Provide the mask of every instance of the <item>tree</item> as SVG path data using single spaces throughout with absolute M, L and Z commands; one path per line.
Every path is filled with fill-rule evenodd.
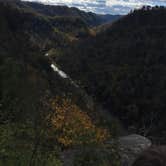
M 52 115 L 51 113 L 49 119 L 51 120 L 52 130 L 57 141 L 61 144 L 66 147 L 76 145 L 94 144 L 103 143 L 109 136 L 109 134 L 107 130 L 102 128 L 97 127 L 92 121 L 91 119 L 86 112 L 82 111 L 78 106 L 74 104 L 68 99 L 63 99 L 57 98 L 53 100 L 52 100 L 51 104 L 53 111 Z

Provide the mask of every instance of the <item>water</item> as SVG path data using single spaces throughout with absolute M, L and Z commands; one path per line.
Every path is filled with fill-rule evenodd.
M 55 64 L 51 64 L 51 68 L 56 72 L 59 74 L 58 75 L 65 79 L 66 79 L 68 78 L 67 74 L 60 70 Z

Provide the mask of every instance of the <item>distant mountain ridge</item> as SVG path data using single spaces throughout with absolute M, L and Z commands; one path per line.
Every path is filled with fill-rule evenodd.
M 48 16 L 54 17 L 54 16 L 73 17 L 77 17 L 81 19 L 89 26 L 95 26 L 100 25 L 104 23 L 110 23 L 120 18 L 122 16 L 120 15 L 116 15 L 104 14 L 106 15 L 96 14 L 91 12 L 87 12 L 80 10 L 79 9 L 75 7 L 59 6 L 46 5 L 38 2 L 32 2 L 17 0 L 0 0 L 1 3 L 9 4 L 9 3 L 21 9 L 31 10 L 31 11 L 35 12 Z
M 81 18 L 84 22 L 90 26 L 96 26 L 105 23 L 112 22 L 120 18 L 122 16 L 120 15 L 109 15 L 111 14 L 101 15 L 90 12 L 85 12 L 78 9 L 74 7 L 60 6 L 43 5 L 42 3 L 32 2 L 25 2 L 27 1 L 19 3 L 22 8 L 24 3 L 24 7 L 29 7 L 36 12 L 49 16 L 62 16 L 73 17 L 77 17 Z

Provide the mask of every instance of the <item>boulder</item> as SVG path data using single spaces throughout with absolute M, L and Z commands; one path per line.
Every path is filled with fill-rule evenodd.
M 134 166 L 166 166 L 166 145 L 162 145 L 158 146 L 152 146 L 142 153 L 136 160 L 133 165 Z
M 151 142 L 150 140 L 145 137 L 138 135 L 134 134 L 132 135 L 121 137 L 120 137 L 118 141 L 119 143 L 119 149 L 121 160 L 121 164 L 122 162 L 121 166 L 131 166 L 137 157 L 144 151 L 150 147 L 152 143 Z

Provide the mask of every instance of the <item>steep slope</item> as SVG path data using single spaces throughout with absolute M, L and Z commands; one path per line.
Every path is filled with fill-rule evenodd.
M 165 56 L 166 42 L 166 23 L 164 20 L 166 17 L 166 9 L 163 7 L 144 7 L 143 9 L 135 11 L 126 16 L 109 26 L 107 25 L 106 30 L 102 31 L 96 37 L 80 42 L 80 44 L 74 46 L 71 50 L 67 50 L 64 56 L 58 57 L 57 59 L 65 71 L 69 72 L 73 79 L 79 81 L 84 88 L 108 109 L 122 120 L 129 130 L 146 135 L 164 142 L 165 136 L 165 118 L 166 116 L 165 111 L 166 107 L 165 103 L 166 93 L 165 89 L 166 81 L 166 66 L 165 68 L 166 60 Z
M 88 33 L 89 29 L 85 23 L 76 19 L 77 25 L 73 26 L 74 30 L 65 29 L 63 22 L 70 27 L 72 18 L 65 20 L 58 18 L 59 22 L 55 21 L 58 19 L 50 16 L 43 15 L 28 8 L 18 7 L 25 4 L 17 0 L 4 0 L 0 2 L 0 150 L 0 165 L 11 166 L 28 166 L 26 165 L 36 166 L 43 165 L 50 166 L 54 165 L 61 166 L 64 159 L 62 153 L 67 149 L 73 150 L 75 146 L 79 150 L 81 158 L 75 155 L 76 165 L 79 165 L 83 163 L 86 157 L 86 153 L 82 147 L 86 147 L 89 151 L 93 151 L 93 155 L 88 155 L 89 159 L 85 161 L 90 164 L 95 155 L 94 165 L 114 162 L 113 156 L 115 152 L 114 148 L 105 146 L 106 140 L 110 139 L 110 131 L 112 126 L 107 124 L 106 120 L 94 109 L 94 104 L 92 98 L 87 95 L 72 79 L 72 78 L 59 69 L 50 54 L 55 53 L 60 56 L 63 50 L 72 44 L 71 37 L 79 39 L 76 35 L 80 31 Z M 94 153 L 97 152 L 98 156 Z M 112 138 L 114 133 L 112 132 Z
M 66 6 L 55 6 L 43 5 L 39 3 L 25 2 L 25 5 L 32 8 L 35 11 L 48 16 L 52 16 L 75 17 L 82 19 L 88 26 L 96 26 L 107 22 L 111 22 L 116 20 L 120 18 L 122 16 L 118 15 L 108 15 L 110 14 L 104 15 L 100 15 L 90 12 L 85 12 L 73 7 L 71 8 L 70 8 Z
M 87 13 L 76 8 L 70 8 L 66 6 L 56 6 L 44 5 L 39 3 L 22 1 L 20 0 L 10 0 L 4 1 L 6 0 L 1 0 L 0 2 L 6 5 L 11 5 L 9 6 L 18 10 L 23 11 L 24 14 L 34 15 L 39 16 L 40 20 L 42 19 L 45 23 L 43 22 L 44 25 L 40 27 L 42 28 L 47 25 L 45 24 L 50 24 L 48 25 L 52 26 L 52 30 L 54 30 L 54 32 L 61 33 L 61 36 L 63 36 L 67 38 L 71 41 L 76 39 L 79 38 L 86 38 L 90 35 L 94 34 L 94 32 L 88 28 L 95 26 L 114 21 L 120 18 L 122 16 L 118 15 L 99 15 L 92 13 Z M 43 34 L 47 34 L 48 32 L 44 31 L 47 29 L 40 29 L 43 30 Z M 28 20 L 30 25 L 33 21 L 32 20 Z M 28 26 L 26 27 L 20 27 L 20 29 L 28 28 Z M 22 20 L 23 22 L 27 22 L 26 18 L 28 17 L 26 16 L 25 20 L 26 21 Z M 64 41 L 60 42 L 63 43 Z
M 11 0 L 7 1 L 2 0 L 1 3 L 7 6 L 11 6 L 9 7 L 15 9 L 15 13 L 16 12 L 22 13 L 20 17 L 19 15 L 18 26 L 21 21 L 24 23 L 21 25 L 20 29 L 28 29 L 31 24 L 33 24 L 33 28 L 36 32 L 34 33 L 41 33 L 37 36 L 49 35 L 47 36 L 52 37 L 49 41 L 53 40 L 55 39 L 52 38 L 56 38 L 55 40 L 60 40 L 56 43 L 62 43 L 66 44 L 64 40 L 64 38 L 69 38 L 67 39 L 72 40 L 72 38 L 86 37 L 91 34 L 88 25 L 79 17 L 72 16 L 58 15 L 51 16 L 37 11 L 30 6 L 27 5 L 26 2 L 22 2 L 18 0 L 10 1 Z M 38 29 L 35 30 L 35 26 L 37 27 L 38 25 L 38 28 L 40 23 L 41 29 L 42 30 Z M 47 6 L 43 5 L 40 6 L 43 8 L 47 8 Z M 63 10 L 61 7 L 57 7 L 60 11 Z M 12 15 L 13 21 L 16 21 L 16 17 L 15 19 Z M 35 18 L 39 20 L 34 21 Z M 22 18 L 25 17 L 25 20 Z M 49 6 L 48 9 L 46 10 L 49 10 Z M 36 3 L 31 3 L 34 4 Z M 45 29 L 48 28 L 50 29 Z
M 59 52 L 69 45 L 70 41 L 69 36 L 65 33 L 57 29 L 53 22 L 57 22 L 53 18 L 44 16 L 37 13 L 26 10 L 18 8 L 17 4 L 23 4 L 18 1 L 12 1 L 0 1 L 0 20 L 1 24 L 0 29 L 0 65 L 0 74 L 1 78 L 0 91 L 1 96 L 0 101 L 6 105 L 5 107 L 0 110 L 2 114 L 4 109 L 8 110 L 7 107 L 15 109 L 15 105 L 10 106 L 10 99 L 15 103 L 15 99 L 21 103 L 17 103 L 19 108 L 19 106 L 24 107 L 29 111 L 29 106 L 36 107 L 41 98 L 45 96 L 49 97 L 62 96 L 67 96 L 81 106 L 88 107 L 88 103 L 90 99 L 85 92 L 78 87 L 73 83 L 71 79 L 67 78 L 62 78 L 51 68 L 51 64 L 55 62 L 46 55 L 53 50 Z M 63 27 L 63 24 L 58 24 L 59 28 Z M 34 111 L 35 108 L 30 110 Z M 70 24 L 69 21 L 66 23 Z M 72 30 L 71 33 L 73 35 Z M 34 94 L 34 98 L 32 97 Z M 22 102 L 24 103 L 22 106 Z M 31 104 L 28 102 L 32 102 Z M 10 113 L 10 111 L 6 114 Z
M 112 22 L 120 18 L 122 16 L 120 15 L 111 15 L 107 14 L 105 15 L 101 15 L 90 12 L 85 12 L 74 7 L 61 6 L 57 6 L 45 5 L 41 3 L 33 2 L 29 2 L 18 0 L 1 0 L 0 2 L 13 4 L 13 6 L 18 7 L 16 8 L 22 9 L 43 15 L 53 17 L 60 17 L 65 18 L 70 20 L 71 18 L 75 19 L 80 20 L 86 25 L 91 27 L 103 24 L 104 23 Z M 75 24 L 77 25 L 76 22 Z

